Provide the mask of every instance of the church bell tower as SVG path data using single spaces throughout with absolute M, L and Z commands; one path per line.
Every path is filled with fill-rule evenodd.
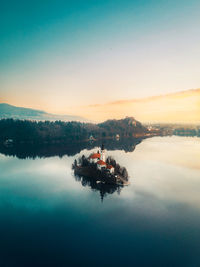
M 102 143 L 101 150 L 101 160 L 105 162 L 105 152 L 104 145 Z

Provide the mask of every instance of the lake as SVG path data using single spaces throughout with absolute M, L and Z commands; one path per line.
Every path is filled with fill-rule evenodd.
M 155 137 L 147 139 L 132 145 L 128 144 L 128 149 L 124 149 L 121 145 L 110 147 L 108 143 L 106 155 L 111 155 L 123 166 L 127 168 L 130 179 L 130 185 L 116 190 L 97 190 L 85 180 L 74 177 L 71 166 L 75 158 L 83 154 L 88 155 L 97 149 L 93 146 L 82 150 L 78 154 L 62 152 L 59 156 L 42 153 L 21 157 L 8 152 L 0 154 L 0 266 L 24 266 L 28 267 L 33 266 L 155 266 L 200 266 L 200 138 L 194 137 L 173 137 Z

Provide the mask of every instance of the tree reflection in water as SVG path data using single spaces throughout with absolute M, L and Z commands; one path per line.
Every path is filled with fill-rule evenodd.
M 107 194 L 114 194 L 112 193 L 117 192 L 119 195 L 121 191 L 123 187 L 124 186 L 121 186 L 113 184 L 108 184 L 99 182 L 99 183 L 94 179 L 93 178 L 85 177 L 77 175 L 74 175 L 76 181 L 81 182 L 82 186 L 86 187 L 90 187 L 92 191 L 99 191 L 101 200 L 103 203 L 104 196 L 105 198 Z
M 0 153 L 9 156 L 15 156 L 22 159 L 31 158 L 33 159 L 38 158 L 44 158 L 48 157 L 57 156 L 62 157 L 66 155 L 69 156 L 73 156 L 79 153 L 85 149 L 89 150 L 101 146 L 102 140 L 99 140 L 100 141 L 90 142 L 64 143 L 52 144 L 31 144 L 27 143 L 19 144 L 14 144 L 13 146 L 7 147 L 0 143 Z M 120 140 L 110 139 L 103 140 L 106 147 L 107 150 L 123 150 L 126 152 L 131 152 L 135 150 L 136 145 L 140 143 L 143 139 L 135 138 L 125 138 Z

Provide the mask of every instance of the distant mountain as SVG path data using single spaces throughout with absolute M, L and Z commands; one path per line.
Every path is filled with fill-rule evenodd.
M 52 121 L 60 120 L 65 121 L 76 121 L 85 122 L 88 121 L 84 118 L 79 116 L 63 115 L 58 115 L 45 112 L 45 111 L 28 108 L 17 107 L 15 106 L 4 103 L 0 103 L 0 119 L 4 119 L 9 118 L 24 120 L 28 120 L 45 121 L 45 120 Z
M 128 137 L 144 135 L 147 131 L 146 127 L 145 127 L 138 121 L 133 117 L 126 117 L 126 118 L 118 120 L 108 120 L 102 123 L 97 124 L 99 128 L 103 129 L 109 133 L 109 134 L 112 133 L 118 134 L 121 136 Z

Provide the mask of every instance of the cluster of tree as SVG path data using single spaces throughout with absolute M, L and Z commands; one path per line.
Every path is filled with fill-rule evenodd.
M 82 156 L 78 158 L 78 162 L 75 158 L 73 165 L 72 166 L 73 169 L 79 165 L 80 166 L 85 167 L 89 166 L 90 162 L 89 164 L 89 161 L 87 157 L 84 156 L 86 155 L 82 155 Z
M 116 176 L 117 175 L 120 175 L 122 177 L 127 181 L 128 181 L 128 173 L 125 167 L 121 167 L 118 163 L 116 163 L 115 159 L 114 159 L 110 156 L 109 156 L 106 161 L 106 163 L 113 166 L 115 171 Z
M 42 122 L 23 120 L 4 119 L 0 120 L 0 142 L 8 139 L 12 139 L 18 143 L 22 142 L 27 143 L 46 143 L 53 144 L 62 142 L 63 143 L 71 141 L 80 141 L 87 140 L 91 134 L 97 139 L 107 138 L 110 137 L 114 137 L 118 134 L 123 137 L 133 136 L 137 134 L 143 135 L 147 132 L 146 128 L 142 126 L 142 124 L 136 121 L 132 118 L 126 118 L 121 120 L 110 120 L 103 123 L 98 124 L 75 122 L 76 121 L 68 122 L 58 121 L 52 122 L 48 121 Z

